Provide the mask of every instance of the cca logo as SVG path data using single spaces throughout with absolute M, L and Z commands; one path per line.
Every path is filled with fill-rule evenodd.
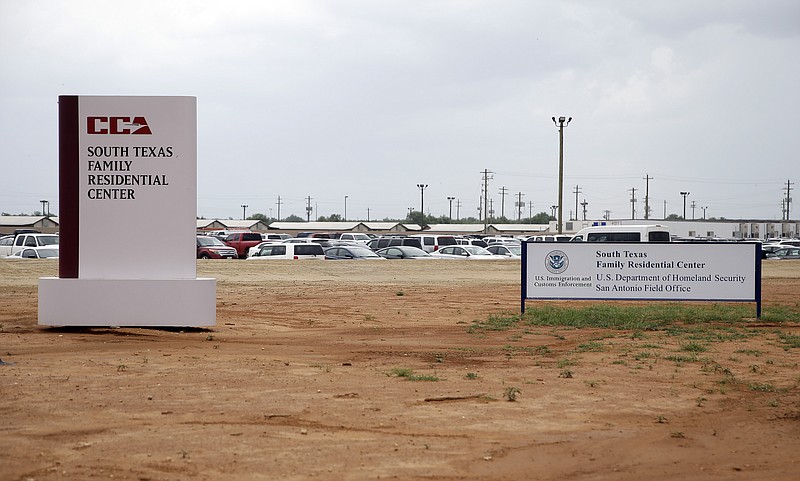
M 152 133 L 144 116 L 134 117 L 131 121 L 131 117 L 115 116 L 110 117 L 98 116 L 89 116 L 87 119 L 87 134 L 100 134 L 117 135 L 121 134 L 128 135 L 151 135 Z

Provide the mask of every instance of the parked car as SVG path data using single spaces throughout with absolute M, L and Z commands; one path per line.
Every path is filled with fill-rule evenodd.
M 419 238 L 422 244 L 421 248 L 427 252 L 434 252 L 445 246 L 452 246 L 459 245 L 455 237 L 451 235 L 418 234 L 415 234 L 410 237 Z
M 520 258 L 521 256 L 522 247 L 519 245 L 512 245 L 494 244 L 487 247 L 488 251 L 493 254 L 510 258 Z
M 571 235 L 559 234 L 548 234 L 544 235 L 540 235 L 532 236 L 527 239 L 528 241 L 541 242 L 569 242 L 571 238 Z
M 322 247 L 316 243 L 309 242 L 307 243 L 289 243 L 271 244 L 263 246 L 256 254 L 246 259 L 248 260 L 322 260 L 326 257 Z
M 239 258 L 246 258 L 248 254 L 248 249 L 262 242 L 262 238 L 260 233 L 248 231 L 240 231 L 231 233 L 225 238 L 224 243 L 228 246 L 234 248 Z
M 502 257 L 493 254 L 486 249 L 478 246 L 446 246 L 431 254 L 433 257 L 448 259 L 477 260 L 493 260 L 502 259 Z
M 511 237 L 487 237 L 483 239 L 488 245 L 498 244 L 509 245 L 520 245 L 521 243 L 520 239 L 515 238 Z
M 228 259 L 235 259 L 238 257 L 235 249 L 226 245 L 216 237 L 208 236 L 197 236 L 197 253 L 196 257 L 199 259 L 219 259 L 223 258 Z
M 669 228 L 663 225 L 654 224 L 656 225 L 606 225 L 586 227 L 580 230 L 571 238 L 570 242 L 638 242 L 667 243 L 671 242 L 671 237 Z
M 466 237 L 457 237 L 456 240 L 459 245 L 475 245 L 486 248 L 488 245 L 483 239 Z
M 58 259 L 59 255 L 59 247 L 51 245 L 50 246 L 34 247 L 26 247 L 5 258 L 8 259 Z
M 10 236 L 3 238 L 0 244 L 0 257 L 9 256 L 27 247 L 56 246 L 59 244 L 59 236 L 54 234 L 28 233 L 22 233 L 12 237 L 12 243 L 9 243 L 8 239 Z
M 392 236 L 386 236 L 370 240 L 367 244 L 369 248 L 375 251 L 391 246 L 410 246 L 422 249 L 422 243 L 421 239 L 414 237 Z
M 288 239 L 292 237 L 288 234 L 280 233 L 263 233 L 261 234 L 263 241 L 267 241 L 271 240 L 280 242 L 281 241 Z
M 336 236 L 336 239 L 343 241 L 349 241 L 360 244 L 365 245 L 372 239 L 366 234 L 362 233 L 343 233 Z
M 364 246 L 335 246 L 324 249 L 326 259 L 337 260 L 344 260 L 348 259 L 355 260 L 384 260 L 384 258 L 380 256 L 370 249 Z
M 248 257 L 252 256 L 259 251 L 263 247 L 267 245 L 278 244 L 283 243 L 283 241 L 275 240 L 267 240 L 249 248 L 247 254 Z M 307 240 L 303 239 L 301 243 L 307 243 Z
M 4 257 L 9 255 L 11 251 L 12 245 L 13 247 L 14 236 L 10 235 L 8 236 L 4 236 L 0 237 L 0 257 Z
M 411 246 L 393 246 L 380 249 L 375 253 L 383 258 L 392 259 L 410 259 L 417 260 L 436 259 L 431 254 L 419 248 Z
M 800 248 L 796 247 L 784 247 L 773 252 L 773 253 L 770 259 L 800 259 Z
M 762 246 L 762 258 L 774 257 L 774 253 L 779 250 L 787 248 L 778 244 L 767 244 Z
M 300 232 L 295 236 L 298 238 L 320 238 L 329 239 L 334 238 L 332 234 L 324 232 Z

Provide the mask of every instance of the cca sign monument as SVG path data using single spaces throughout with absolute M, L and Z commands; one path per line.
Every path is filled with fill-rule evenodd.
M 39 324 L 57 326 L 210 326 L 216 322 L 216 279 L 196 277 L 196 97 L 59 96 L 59 209 L 60 239 L 59 276 L 39 279 Z

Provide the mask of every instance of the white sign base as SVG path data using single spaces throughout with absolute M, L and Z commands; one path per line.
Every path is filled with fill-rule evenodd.
M 44 277 L 39 279 L 38 311 L 40 325 L 57 326 L 120 326 L 199 327 L 214 326 L 216 321 L 216 279 L 210 278 L 176 279 L 89 279 Z

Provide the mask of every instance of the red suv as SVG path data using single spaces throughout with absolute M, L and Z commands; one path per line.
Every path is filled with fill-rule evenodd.
M 205 236 L 197 236 L 197 259 L 210 259 L 231 258 L 236 259 L 237 255 L 236 250 L 231 247 L 227 246 L 215 237 Z
M 248 251 L 251 247 L 255 246 L 263 241 L 260 233 L 248 231 L 244 231 L 242 232 L 237 232 L 231 233 L 224 239 L 224 243 L 228 246 L 234 248 L 239 258 L 246 258 Z

